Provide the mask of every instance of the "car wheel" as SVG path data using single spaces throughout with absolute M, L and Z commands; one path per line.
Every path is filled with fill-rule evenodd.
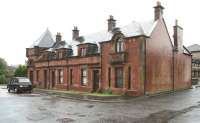
M 8 89 L 9 94 L 10 93 L 10 89 Z

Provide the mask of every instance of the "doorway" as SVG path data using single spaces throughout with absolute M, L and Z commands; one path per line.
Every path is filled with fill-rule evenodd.
M 31 83 L 33 83 L 33 71 L 30 71 L 30 76 L 29 74 L 30 78 Z
M 47 70 L 44 70 L 44 88 L 47 88 Z
M 55 86 L 55 71 L 52 71 L 52 88 L 56 87 Z
M 99 70 L 93 70 L 93 91 L 96 92 L 99 88 Z

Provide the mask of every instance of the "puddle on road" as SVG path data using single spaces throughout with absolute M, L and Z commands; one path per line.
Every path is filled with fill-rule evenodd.
M 133 121 L 135 120 L 134 119 L 130 117 L 124 116 L 114 116 L 111 118 L 101 118 L 97 121 L 93 121 L 89 123 L 137 123 Z
M 50 117 L 54 117 L 53 116 L 50 112 L 45 112 L 41 113 L 32 113 L 25 117 L 29 120 L 32 121 L 38 121 L 46 119 Z
M 88 105 L 85 107 L 89 108 L 93 108 L 95 106 L 93 105 Z
M 28 97 L 37 97 L 42 96 L 40 94 L 30 93 L 32 94 L 24 93 L 22 94 L 18 94 L 19 96 Z
M 42 111 L 46 111 L 47 109 L 44 107 L 38 107 L 38 110 Z
M 86 115 L 77 115 L 80 117 L 86 117 Z
M 172 119 L 176 117 L 186 113 L 192 111 L 193 109 L 200 108 L 200 104 L 197 105 L 188 107 L 189 108 L 185 108 L 181 110 L 176 111 L 174 110 L 165 110 L 150 114 L 149 116 L 142 118 L 135 118 L 135 119 L 130 117 L 124 116 L 113 116 L 106 118 L 101 118 L 98 120 L 90 123 L 167 123 Z
M 55 120 L 61 123 L 67 123 L 74 122 L 76 120 L 69 118 L 62 118 Z
M 44 100 L 48 101 L 48 103 L 52 104 L 56 104 L 58 102 L 62 100 L 58 98 L 53 96 L 46 96 L 48 97 L 43 97 L 42 100 Z

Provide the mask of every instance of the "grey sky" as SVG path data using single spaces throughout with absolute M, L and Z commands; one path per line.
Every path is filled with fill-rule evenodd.
M 9 65 L 14 64 L 22 64 L 25 62 L 26 56 L 25 57 L 26 49 L 46 30 L 47 26 L 55 37 L 56 32 L 61 32 L 64 40 L 72 38 L 71 31 L 73 28 L 73 26 L 77 26 L 80 30 L 80 35 L 83 35 L 107 29 L 107 20 L 109 15 L 113 15 L 117 22 L 117 26 L 121 26 L 125 25 L 129 23 L 133 20 L 139 21 L 143 21 L 153 19 L 154 15 L 153 14 L 154 11 L 152 7 L 156 5 L 156 0 L 0 0 L 0 43 L 1 41 L 0 50 L 0 57 L 5 58 Z M 188 46 L 195 43 L 199 43 L 198 29 L 200 26 L 200 18 L 198 14 L 200 11 L 199 3 L 198 0 L 160 0 L 162 5 L 165 7 L 164 14 L 165 19 L 171 36 L 175 19 L 178 19 L 180 26 L 182 26 L 184 30 L 184 45 Z

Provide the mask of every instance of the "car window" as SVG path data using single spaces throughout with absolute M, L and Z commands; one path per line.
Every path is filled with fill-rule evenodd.
M 12 78 L 9 82 L 9 84 L 12 84 Z
M 11 85 L 14 81 L 14 79 L 11 79 L 10 83 Z
M 27 78 L 22 78 L 18 79 L 19 82 L 23 82 L 30 83 L 30 80 Z
M 13 79 L 13 82 L 11 83 L 17 83 L 18 82 L 17 79 Z

